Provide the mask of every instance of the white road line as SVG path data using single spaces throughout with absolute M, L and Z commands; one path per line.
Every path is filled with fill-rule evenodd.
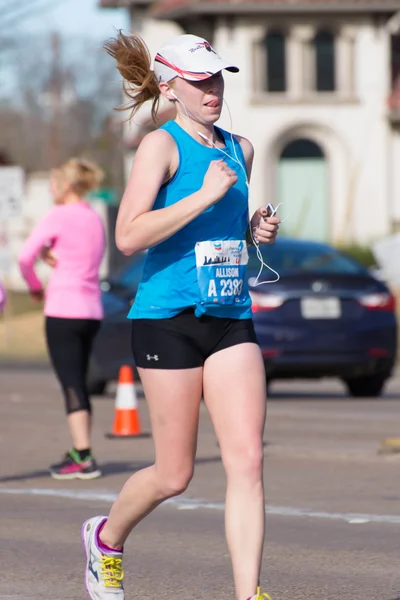
M 386 515 L 332 512 L 303 509 L 291 507 L 282 507 L 265 505 L 266 514 L 276 516 L 331 520 L 342 521 L 352 524 L 380 523 L 395 524 L 400 524 L 400 516 L 392 515 Z M 78 500 L 85 500 L 112 503 L 117 498 L 117 494 L 110 492 L 104 492 L 68 490 L 45 488 L 10 488 L 0 487 L 0 494 L 8 495 L 41 496 Z M 224 511 L 224 503 L 206 501 L 182 497 L 178 497 L 166 501 L 166 503 L 178 509 L 183 510 L 209 509 L 220 511 Z

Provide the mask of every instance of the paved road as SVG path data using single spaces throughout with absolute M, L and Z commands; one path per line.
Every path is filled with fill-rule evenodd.
M 376 452 L 383 437 L 400 435 L 400 378 L 393 378 L 383 399 L 349 400 L 339 383 L 329 381 L 306 383 L 277 383 L 272 386 L 265 442 L 265 475 L 268 495 L 267 514 L 267 533 L 263 569 L 263 585 L 275 600 L 400 600 L 400 456 L 382 456 Z M 83 556 L 79 539 L 80 523 L 89 516 L 105 513 L 129 473 L 152 461 L 151 439 L 110 440 L 103 435 L 111 429 L 114 409 L 112 389 L 108 397 L 95 399 L 94 447 L 106 477 L 92 482 L 56 482 L 48 477 L 46 466 L 67 450 L 69 442 L 65 427 L 58 387 L 50 371 L 4 370 L 0 371 L 0 599 L 5 600 L 84 600 L 85 594 L 82 579 Z M 176 598 L 233 600 L 233 589 L 223 531 L 224 476 L 212 427 L 203 406 L 196 475 L 185 496 L 163 506 L 140 525 L 127 544 L 125 561 L 127 598 L 172 599 Z M 139 405 L 143 431 L 150 431 L 144 399 L 140 398 Z

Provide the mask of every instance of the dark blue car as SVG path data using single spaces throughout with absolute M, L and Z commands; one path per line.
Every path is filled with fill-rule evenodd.
M 379 396 L 394 367 L 397 348 L 397 327 L 394 298 L 385 284 L 374 277 L 356 261 L 326 244 L 280 238 L 273 246 L 260 247 L 264 262 L 281 275 L 279 282 L 256 285 L 260 264 L 254 248 L 249 249 L 248 277 L 253 306 L 255 328 L 262 351 L 268 379 L 338 377 L 346 382 L 350 394 L 357 396 Z M 92 391 L 102 392 L 108 380 L 116 378 L 120 364 L 133 364 L 130 348 L 130 329 L 126 316 L 140 280 L 144 256 L 136 256 L 117 279 L 108 281 L 109 290 L 103 294 L 106 316 L 95 346 L 90 376 Z M 276 275 L 264 267 L 258 282 L 276 279 Z
M 114 275 L 101 282 L 104 317 L 99 333 L 96 338 L 89 367 L 88 384 L 91 394 L 102 394 L 105 390 L 107 383 L 118 378 L 119 368 L 123 365 L 134 365 L 130 344 L 130 323 L 127 316 L 136 293 L 143 271 L 145 253 L 140 253 L 132 257 L 127 265 Z
M 258 272 L 259 260 L 251 248 L 248 271 L 250 275 L 249 282 L 252 297 L 255 327 L 264 358 L 268 378 L 313 378 L 327 376 L 339 377 L 346 382 L 349 392 L 355 396 L 376 396 L 380 394 L 394 367 L 397 347 L 397 328 L 394 298 L 385 284 L 372 276 L 367 270 L 352 259 L 327 244 L 281 239 L 273 246 L 265 246 L 261 249 L 264 261 L 281 275 L 279 282 L 254 286 L 254 273 Z M 264 269 L 259 281 L 274 278 L 274 274 Z

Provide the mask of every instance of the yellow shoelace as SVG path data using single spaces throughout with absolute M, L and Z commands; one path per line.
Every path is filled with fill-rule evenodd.
M 252 597 L 252 600 L 272 600 L 272 599 L 269 594 L 265 593 L 261 593 L 260 587 L 258 587 L 256 593 L 256 595 Z
M 122 568 L 122 558 L 108 557 L 102 554 L 101 561 L 100 573 L 105 587 L 114 588 L 120 588 L 124 575 Z

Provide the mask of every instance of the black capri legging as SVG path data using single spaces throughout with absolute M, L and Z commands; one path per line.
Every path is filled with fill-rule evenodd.
M 82 410 L 92 411 L 86 381 L 89 361 L 94 339 L 99 329 L 101 323 L 99 320 L 46 317 L 45 329 L 48 351 L 54 369 L 63 391 L 65 400 L 65 406 L 67 414 Z

